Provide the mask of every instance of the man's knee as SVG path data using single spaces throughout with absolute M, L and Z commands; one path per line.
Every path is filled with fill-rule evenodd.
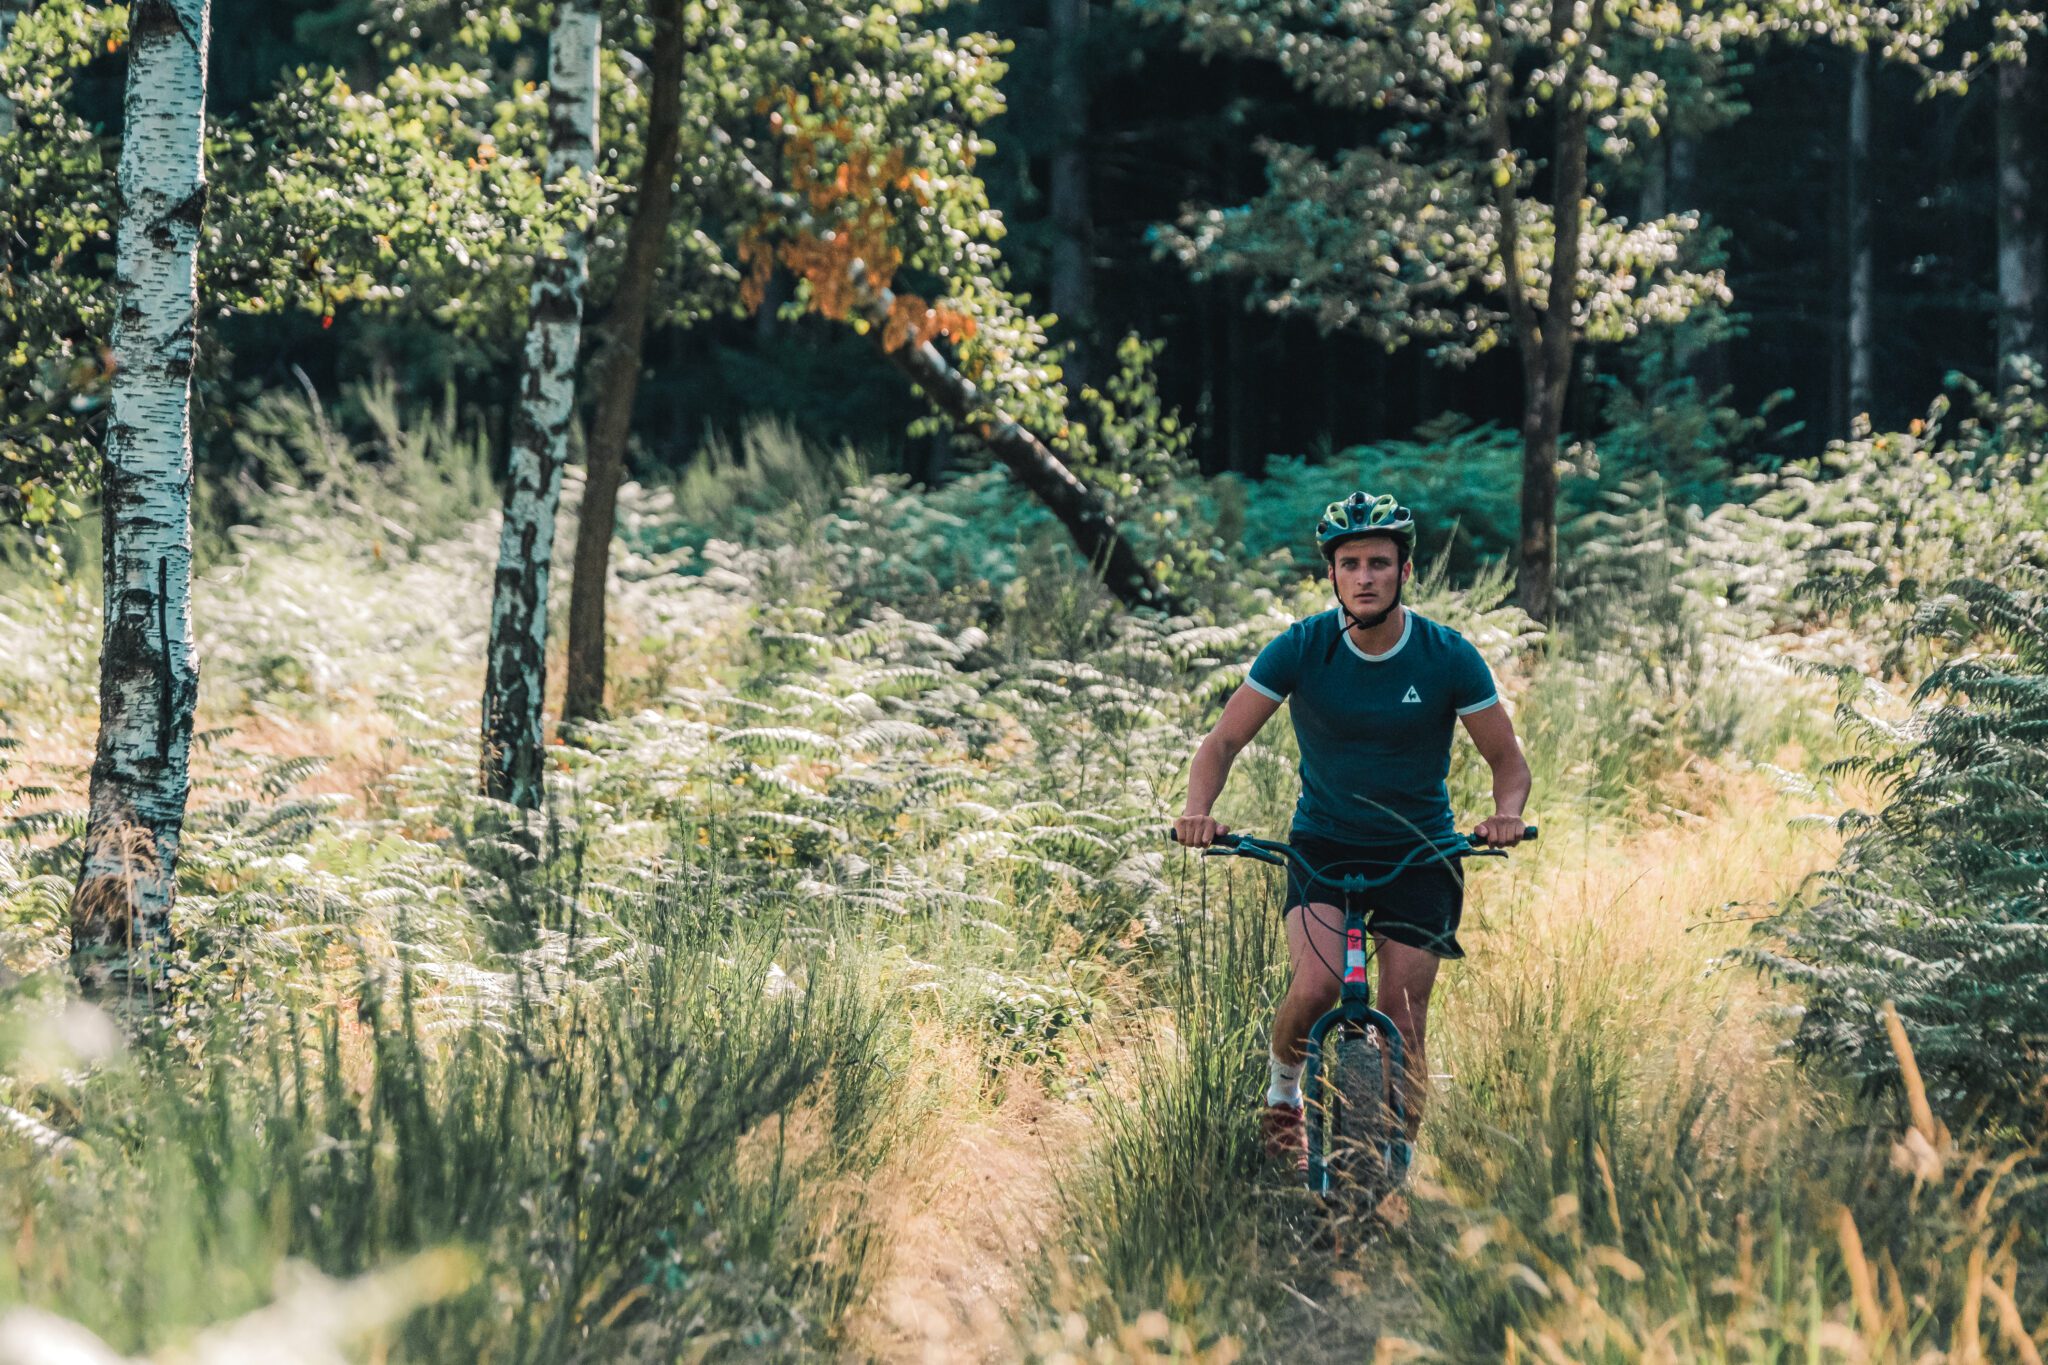
M 1317 969 L 1295 971 L 1287 993 L 1288 1003 L 1295 1006 L 1324 1010 L 1335 1004 L 1340 994 L 1340 983 L 1326 971 Z

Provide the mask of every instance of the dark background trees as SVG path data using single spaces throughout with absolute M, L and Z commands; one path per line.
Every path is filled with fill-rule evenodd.
M 1086 317 L 1061 320 L 1052 335 L 1099 359 L 1132 331 L 1166 343 L 1156 365 L 1163 396 L 1189 419 L 1192 452 L 1204 470 L 1258 472 L 1268 455 L 1312 453 L 1400 436 L 1446 411 L 1513 426 L 1518 413 L 1515 361 L 1498 353 L 1460 370 L 1248 309 L 1229 282 L 1196 283 L 1154 250 L 1153 231 L 1189 205 L 1243 204 L 1262 188 L 1261 137 L 1333 151 L 1359 139 L 1344 115 L 1310 106 L 1269 65 L 1182 52 L 1175 34 L 1099 2 L 1076 11 L 1068 0 L 988 0 L 967 20 L 1014 41 L 1005 114 L 990 127 L 998 151 L 981 169 L 1011 229 L 1003 247 L 1017 285 L 1050 312 L 1058 279 L 1085 290 Z M 1872 419 L 1880 429 L 1911 419 L 1953 371 L 1990 384 L 1998 374 L 1998 75 L 1986 71 L 1966 92 L 1921 99 L 1917 72 L 1871 62 L 1867 174 L 1851 174 L 1852 53 L 1812 44 L 1771 49 L 1733 69 L 1744 115 L 1688 135 L 1686 109 L 1675 110 L 1654 181 L 1632 187 L 1648 206 L 1701 211 L 1733 291 L 1733 336 L 1688 358 L 1686 373 L 1745 413 L 1783 397 L 1741 456 L 1762 461 L 1812 453 L 1847 430 L 1851 412 L 1853 281 L 1865 279 Z M 781 412 L 809 435 L 857 441 L 918 478 L 934 477 L 957 457 L 942 440 L 904 434 L 921 405 L 875 367 L 872 347 L 824 319 L 759 317 L 650 329 L 628 461 L 642 475 L 694 451 L 708 429 L 734 434 L 753 412 Z M 342 308 L 331 326 L 301 314 L 224 317 L 212 328 L 201 370 L 210 383 L 253 390 L 291 382 L 296 367 L 326 394 L 371 371 L 391 370 L 404 388 L 435 396 L 449 383 L 489 423 L 509 412 L 514 368 L 479 343 L 406 318 Z M 374 61 L 359 4 L 222 2 L 216 28 L 212 110 L 229 114 L 265 96 L 292 66 L 315 62 L 368 72 Z M 74 100 L 84 115 L 111 124 L 121 66 L 112 56 L 81 73 Z M 1592 366 L 1580 365 L 1566 435 L 1598 433 L 1603 419 Z M 201 461 L 231 458 L 201 412 Z M 1859 278 L 1851 245 L 1867 223 L 1868 271 Z M 523 58 L 540 77 L 544 45 L 530 35 Z M 1613 355 L 1603 363 L 1625 371 L 1636 358 Z

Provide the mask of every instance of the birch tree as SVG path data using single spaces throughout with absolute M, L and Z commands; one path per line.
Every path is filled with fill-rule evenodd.
M 170 940 L 177 856 L 189 785 L 188 761 L 197 684 L 190 604 L 192 452 L 190 434 L 190 377 L 197 303 L 196 264 L 206 186 L 203 157 L 209 0 L 140 0 L 132 9 L 119 182 L 111 416 L 102 475 L 105 575 L 98 748 L 92 771 L 84 865 L 71 910 L 73 967 L 83 981 L 95 985 L 157 981 Z
M 548 595 L 556 522 L 574 412 L 588 255 L 585 230 L 579 222 L 567 229 L 557 249 L 537 263 L 533 279 L 517 409 L 514 415 L 493 599 L 482 715 L 481 775 L 484 794 L 532 810 L 541 801 Z M 580 198 L 590 187 L 597 151 L 598 60 L 601 23 L 595 0 L 573 0 L 559 9 L 550 39 L 548 176 L 551 194 L 560 198 Z
M 778 270 L 791 292 L 777 301 L 871 328 L 850 284 L 856 263 L 884 290 L 903 268 L 947 291 L 932 301 L 896 288 L 900 319 L 963 319 L 940 393 L 931 394 L 935 421 L 1013 455 L 1031 444 L 988 438 L 1036 432 L 1026 487 L 1055 492 L 1062 521 L 1114 591 L 1129 604 L 1171 609 L 1178 603 L 1121 529 L 1082 422 L 1070 417 L 1056 353 L 1010 287 L 996 243 L 1005 230 L 973 165 L 992 149 L 978 130 L 1002 108 L 1000 43 L 940 26 L 941 4 L 920 0 L 863 12 L 750 3 L 644 8 L 608 28 L 597 179 L 606 187 L 632 185 L 630 224 L 603 219 L 591 234 L 591 290 L 609 306 L 586 305 L 596 349 L 586 496 L 571 596 L 566 718 L 602 713 L 610 493 L 619 478 L 641 368 L 632 341 L 650 327 L 688 327 L 714 315 L 761 312 Z M 385 47 L 402 63 L 370 89 L 353 89 L 334 72 L 306 76 L 252 118 L 242 160 L 269 144 L 219 261 L 286 261 L 289 283 L 266 296 L 331 313 L 336 306 L 413 307 L 488 339 L 511 278 L 524 278 L 514 250 L 557 231 L 557 215 L 517 168 L 531 139 L 532 99 L 492 66 L 521 21 L 510 9 L 471 9 L 467 0 L 428 0 L 404 8 Z M 872 171 L 895 167 L 861 194 L 847 193 L 859 156 Z M 456 33 L 432 59 L 414 50 L 421 30 Z M 908 324 L 873 332 L 898 364 Z M 1140 484 L 1118 470 L 1113 497 L 1139 499 Z M 663 173 L 668 127 L 676 128 L 672 172 Z M 750 176 L 763 173 L 775 192 L 764 197 Z M 433 147 L 454 145 L 466 162 Z

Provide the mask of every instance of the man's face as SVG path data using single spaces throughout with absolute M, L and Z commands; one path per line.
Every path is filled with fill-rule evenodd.
M 1345 541 L 1336 549 L 1331 564 L 1331 577 L 1338 599 L 1354 616 L 1368 617 L 1387 611 L 1395 601 L 1398 588 L 1407 581 L 1412 571 L 1412 562 L 1402 562 L 1395 541 L 1388 537 L 1372 536 Z

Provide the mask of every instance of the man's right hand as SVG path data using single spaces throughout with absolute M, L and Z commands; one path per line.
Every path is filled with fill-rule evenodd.
M 1174 837 L 1177 842 L 1188 847 L 1206 847 L 1214 843 L 1218 836 L 1229 833 L 1229 828 L 1209 816 L 1184 815 L 1176 820 L 1174 826 Z

